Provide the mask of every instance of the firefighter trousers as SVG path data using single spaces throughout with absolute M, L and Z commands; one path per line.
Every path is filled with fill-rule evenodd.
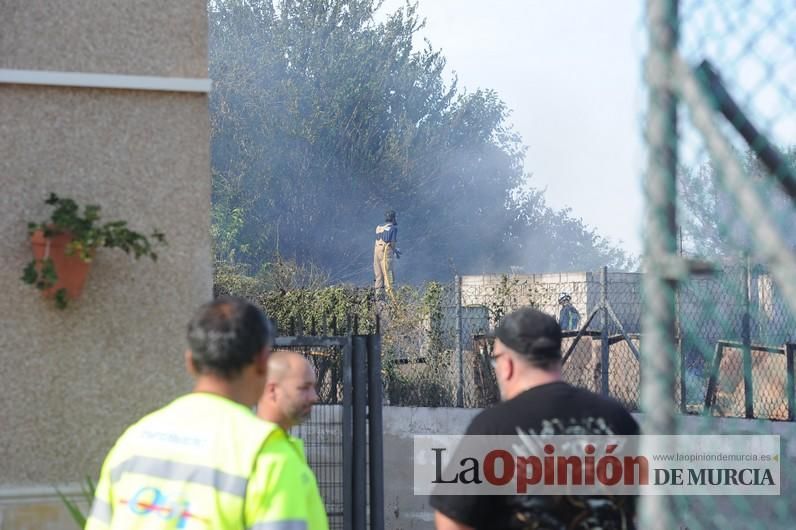
M 374 264 L 375 286 L 376 290 L 384 289 L 391 298 L 393 295 L 393 281 L 392 258 L 393 250 L 392 245 L 380 240 L 376 240 L 374 251 Z

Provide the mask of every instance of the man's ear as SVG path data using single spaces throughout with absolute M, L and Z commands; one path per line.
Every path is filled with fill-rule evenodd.
M 194 364 L 191 350 L 186 350 L 184 354 L 184 358 L 185 364 L 186 369 L 190 375 L 195 377 L 198 373 Z
M 258 404 L 257 406 L 259 411 L 266 410 L 270 401 L 272 401 L 273 386 L 274 386 L 272 382 L 266 382 L 263 387 L 263 391 L 258 399 Z
M 508 380 L 512 378 L 516 369 L 515 361 L 511 355 L 506 355 L 507 359 L 506 360 L 506 366 L 505 379 Z
M 270 348 L 266 346 L 256 355 L 254 361 L 256 374 L 259 376 L 267 376 L 267 370 L 268 360 L 270 356 Z

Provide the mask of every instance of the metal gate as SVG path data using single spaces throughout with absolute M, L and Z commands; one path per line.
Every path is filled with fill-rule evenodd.
M 310 419 L 294 429 L 293 433 L 304 441 L 309 465 L 316 475 L 329 518 L 330 529 L 349 530 L 382 530 L 384 525 L 382 397 L 380 334 L 362 335 L 356 334 L 356 325 L 349 327 L 349 333 L 338 335 L 334 329 L 331 334 L 316 335 L 313 330 L 306 334 L 300 322 L 297 327 L 292 325 L 288 336 L 277 336 L 274 349 L 300 352 L 313 363 L 318 379 L 319 403 L 315 405 Z

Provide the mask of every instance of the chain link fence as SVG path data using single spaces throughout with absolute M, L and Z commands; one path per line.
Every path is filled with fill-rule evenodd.
M 383 327 L 390 345 L 398 334 L 403 338 L 402 347 L 388 354 L 386 379 L 388 402 L 395 406 L 421 406 L 486 407 L 500 399 L 489 357 L 492 343 L 488 335 L 502 315 L 527 304 L 557 317 L 564 330 L 562 376 L 572 384 L 614 397 L 631 410 L 639 411 L 641 330 L 643 273 L 599 271 L 581 273 L 465 276 L 437 287 L 436 305 L 418 312 L 414 327 L 387 318 Z M 725 263 L 709 277 L 695 277 L 681 285 L 675 304 L 675 335 L 676 366 L 674 399 L 681 413 L 788 420 L 794 416 L 789 401 L 786 350 L 796 339 L 796 325 L 775 282 L 766 268 L 744 260 Z M 751 388 L 751 409 L 747 410 L 746 388 Z
M 681 283 L 676 304 L 676 337 L 682 367 L 679 376 L 685 380 L 678 403 L 683 411 L 696 414 L 705 413 L 722 416 L 793 420 L 789 404 L 788 378 L 787 349 L 796 339 L 796 324 L 770 272 L 760 265 L 754 265 L 748 259 L 726 264 L 708 277 L 695 277 Z
M 563 325 L 563 378 L 572 384 L 614 397 L 631 410 L 640 411 L 640 380 L 639 353 L 644 343 L 641 335 L 643 274 L 600 270 L 593 272 L 464 276 L 445 283 L 431 283 L 419 288 L 400 286 L 392 303 L 377 303 L 370 288 L 349 288 L 345 307 L 324 308 L 325 297 L 309 292 L 290 298 L 253 297 L 278 316 L 279 331 L 286 335 L 310 335 L 376 333 L 379 314 L 384 347 L 383 372 L 385 402 L 394 406 L 484 407 L 499 401 L 499 393 L 489 358 L 492 341 L 487 337 L 503 314 L 528 304 L 555 316 Z M 796 339 L 796 321 L 791 315 L 783 293 L 768 268 L 747 258 L 723 258 L 710 276 L 694 276 L 681 282 L 674 302 L 675 376 L 673 395 L 680 413 L 793 420 L 793 385 L 787 352 Z M 341 353 L 333 349 L 306 351 L 319 376 L 319 392 L 322 403 L 339 403 L 343 392 L 339 366 Z
M 446 284 L 437 284 L 432 302 L 422 314 L 422 323 L 414 348 L 393 350 L 393 356 L 385 358 L 392 371 L 387 376 L 387 393 L 390 405 L 419 406 L 484 407 L 499 401 L 499 392 L 489 358 L 491 350 L 490 333 L 502 316 L 519 307 L 530 305 L 553 315 L 562 322 L 564 333 L 563 350 L 566 356 L 563 371 L 564 378 L 571 383 L 614 396 L 634 411 L 638 406 L 638 355 L 640 324 L 640 284 L 638 275 L 603 271 L 561 274 L 464 276 Z M 387 317 L 384 324 L 384 334 L 395 333 L 400 325 Z
M 644 137 L 648 151 L 644 187 L 646 205 L 645 232 L 641 407 L 644 432 L 654 434 L 781 434 L 782 495 L 770 497 L 652 496 L 643 498 L 640 527 L 664 530 L 675 528 L 792 528 L 794 518 L 791 427 L 771 420 L 793 420 L 793 373 L 794 312 L 796 308 L 796 259 L 793 254 L 796 188 L 796 40 L 796 10 L 792 3 L 775 0 L 648 0 L 644 24 L 648 39 L 645 61 L 647 96 Z M 684 412 L 702 415 L 689 418 Z

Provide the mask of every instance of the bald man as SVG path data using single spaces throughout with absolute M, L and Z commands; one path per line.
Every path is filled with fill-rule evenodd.
M 269 359 L 268 364 L 268 373 L 264 392 L 258 404 L 258 417 L 281 426 L 285 431 L 309 418 L 312 407 L 318 400 L 316 389 L 316 377 L 314 369 L 308 360 L 301 354 L 285 350 L 274 351 Z
M 312 530 L 328 530 L 328 521 L 323 501 L 317 486 L 317 481 L 306 460 L 303 443 L 300 439 L 289 435 L 290 428 L 301 423 L 309 417 L 313 406 L 318 400 L 316 389 L 316 376 L 313 367 L 303 355 L 285 350 L 276 350 L 268 359 L 265 389 L 258 403 L 257 414 L 261 419 L 278 425 L 286 440 L 296 449 L 289 456 L 298 460 L 303 464 L 302 481 L 306 486 L 303 492 L 297 492 L 296 501 L 304 503 L 309 517 L 307 529 Z

